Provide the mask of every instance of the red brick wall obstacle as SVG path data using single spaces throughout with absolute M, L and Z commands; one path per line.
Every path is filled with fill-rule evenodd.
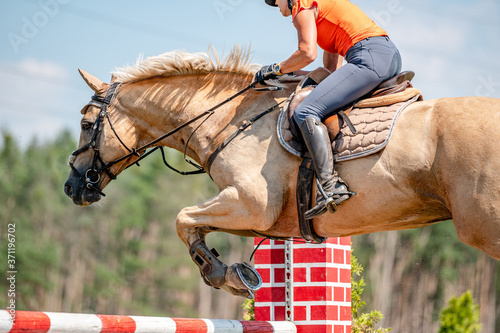
M 255 267 L 262 277 L 264 286 L 256 292 L 255 309 L 255 320 L 291 321 L 295 324 L 299 333 L 340 333 L 351 332 L 351 240 L 349 236 L 341 238 L 330 238 L 322 244 L 305 243 L 301 240 L 289 241 L 278 241 L 266 240 L 256 253 L 255 258 Z
M 95 332 L 109 333 L 114 332 L 180 333 L 184 332 L 229 333 L 271 332 L 282 333 L 346 333 L 351 331 L 350 237 L 344 238 L 331 238 L 322 244 L 313 244 L 300 241 L 280 241 L 266 240 L 255 253 L 255 266 L 263 278 L 263 287 L 256 292 L 255 309 L 256 321 L 248 321 L 205 319 L 189 319 L 158 317 L 105 315 L 21 311 L 15 311 L 15 319 L 13 323 L 10 311 L 0 309 L 0 333 L 17 333 L 24 332 L 39 333 L 78 332 L 82 333 Z M 261 239 L 256 239 L 256 245 Z

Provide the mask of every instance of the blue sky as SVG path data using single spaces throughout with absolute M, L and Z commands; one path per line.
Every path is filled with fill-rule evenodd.
M 0 129 L 8 129 L 24 146 L 34 139 L 41 140 L 51 139 L 65 127 L 78 135 L 79 111 L 89 99 L 92 93 L 79 76 L 76 68 L 81 68 L 107 82 L 114 68 L 134 63 L 139 55 L 150 56 L 178 49 L 184 49 L 195 52 L 206 51 L 211 43 L 223 55 L 234 45 L 252 46 L 254 62 L 264 64 L 282 61 L 295 51 L 297 46 L 296 33 L 290 18 L 283 18 L 277 9 L 265 5 L 263 0 L 247 0 L 123 1 L 29 0 L 10 0 L 0 3 Z M 433 0 L 351 0 L 387 31 L 403 55 L 404 69 L 414 70 L 417 74 L 413 84 L 421 89 L 426 99 L 461 96 L 486 96 L 500 98 L 500 3 L 496 0 Z M 309 69 L 320 66 L 320 57 Z

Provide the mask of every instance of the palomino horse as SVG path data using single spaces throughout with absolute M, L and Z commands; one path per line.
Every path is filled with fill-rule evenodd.
M 338 164 L 339 173 L 358 195 L 344 203 L 335 214 L 326 214 L 314 220 L 314 226 L 318 234 L 325 237 L 345 236 L 382 231 L 416 228 L 452 218 L 458 235 L 464 243 L 477 248 L 500 260 L 500 154 L 490 142 L 500 142 L 500 99 L 467 97 L 440 99 L 414 103 L 405 110 L 398 120 L 390 142 L 383 151 L 371 156 Z M 287 98 L 296 86 L 285 83 L 283 91 L 261 92 L 249 89 L 230 99 L 236 92 L 249 85 L 257 67 L 249 64 L 247 52 L 236 47 L 226 59 L 220 60 L 217 55 L 172 52 L 140 61 L 136 65 L 119 70 L 113 74 L 110 85 L 82 71 L 82 76 L 96 94 L 83 111 L 79 148 L 70 157 L 71 170 L 64 191 L 78 205 L 86 206 L 101 199 L 105 186 L 127 167 L 139 159 L 146 146 L 167 146 L 183 152 L 205 168 L 212 153 L 245 122 Z M 205 244 L 205 235 L 213 231 L 221 231 L 243 236 L 299 237 L 295 194 L 297 170 L 301 160 L 280 147 L 276 132 L 277 110 L 256 120 L 222 149 L 211 164 L 210 175 L 220 190 L 218 195 L 198 205 L 181 209 L 176 222 L 178 235 L 189 249 L 207 284 L 241 295 L 248 295 L 259 286 L 259 278 L 247 264 L 236 264 L 227 268 Z M 229 98 L 228 102 L 206 114 L 202 112 Z

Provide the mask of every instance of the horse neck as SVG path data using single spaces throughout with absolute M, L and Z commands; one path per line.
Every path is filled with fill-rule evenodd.
M 161 136 L 165 133 L 183 124 L 230 97 L 250 84 L 252 77 L 225 73 L 214 73 L 202 75 L 190 75 L 155 78 L 123 86 L 120 101 L 123 111 L 138 126 L 138 147 Z M 252 117 L 276 103 L 274 95 L 269 93 L 261 93 L 251 90 L 220 107 L 198 128 L 202 120 L 197 121 L 187 126 L 172 136 L 162 141 L 159 145 L 171 147 L 183 152 L 187 143 L 187 155 L 204 165 L 212 152 L 241 125 L 244 120 Z M 278 98 L 283 99 L 284 95 L 280 92 Z

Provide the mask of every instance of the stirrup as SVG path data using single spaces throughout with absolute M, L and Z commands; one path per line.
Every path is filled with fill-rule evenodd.
M 320 193 L 325 200 L 325 205 L 327 209 L 331 214 L 335 213 L 338 209 L 338 205 L 335 201 L 335 197 L 341 198 L 342 196 L 347 195 L 348 197 L 347 199 L 342 201 L 342 202 L 347 200 L 356 195 L 356 192 L 349 191 L 343 192 L 337 192 L 332 194 L 334 195 L 330 196 L 324 191 L 324 190 L 318 179 L 316 177 L 316 181 L 318 189 Z M 346 183 L 343 184 L 348 188 Z
M 335 213 L 338 209 L 338 205 L 335 202 L 333 198 L 334 197 L 327 197 L 325 200 L 325 205 L 327 209 L 331 214 Z

